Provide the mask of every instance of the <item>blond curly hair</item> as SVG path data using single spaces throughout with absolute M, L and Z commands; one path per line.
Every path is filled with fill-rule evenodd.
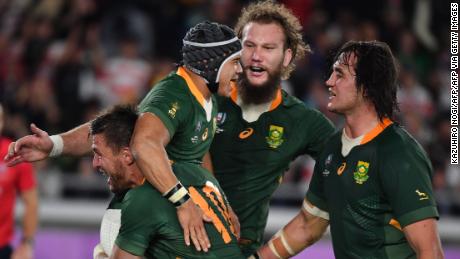
M 292 59 L 290 63 L 282 72 L 282 78 L 285 79 L 289 78 L 291 72 L 294 70 L 296 62 L 304 57 L 306 53 L 312 52 L 310 48 L 303 40 L 302 35 L 302 27 L 297 17 L 287 8 L 283 4 L 279 4 L 271 0 L 266 1 L 262 1 L 255 3 L 253 3 L 243 9 L 241 14 L 235 27 L 235 32 L 241 40 L 244 28 L 248 23 L 253 22 L 265 24 L 276 23 L 280 25 L 284 31 L 286 40 L 285 43 L 285 49 L 292 49 Z

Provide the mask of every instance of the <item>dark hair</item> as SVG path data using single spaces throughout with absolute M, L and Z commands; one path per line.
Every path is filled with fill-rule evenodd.
M 339 51 L 335 54 L 334 62 L 340 59 L 340 62 L 354 67 L 356 74 L 356 85 L 358 90 L 363 90 L 364 97 L 373 103 L 378 116 L 381 121 L 386 117 L 393 119 L 394 112 L 399 110 L 396 96 L 397 92 L 397 86 L 398 70 L 396 61 L 389 46 L 386 43 L 377 41 L 349 41 L 341 47 Z M 350 57 L 353 54 L 357 57 L 355 65 L 350 63 Z
M 93 135 L 99 134 L 103 134 L 108 145 L 114 153 L 118 153 L 121 149 L 121 148 L 129 146 L 130 142 L 138 115 L 136 108 L 126 105 L 117 105 L 110 109 L 97 116 L 94 120 L 91 121 L 90 128 L 90 134 Z
M 244 27 L 250 22 L 254 22 L 264 24 L 276 23 L 280 25 L 284 32 L 285 36 L 285 49 L 292 49 L 292 59 L 287 68 L 283 69 L 282 74 L 282 78 L 285 79 L 289 78 L 290 73 L 294 70 L 296 62 L 305 56 L 305 52 L 311 52 L 310 47 L 303 41 L 302 34 L 302 27 L 297 17 L 287 8 L 284 5 L 276 3 L 271 0 L 267 1 L 263 1 L 251 4 L 242 10 L 242 13 L 235 27 L 235 31 L 239 38 L 242 39 Z

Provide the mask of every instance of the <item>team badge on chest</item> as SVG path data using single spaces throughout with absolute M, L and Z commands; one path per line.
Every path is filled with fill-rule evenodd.
M 356 170 L 353 174 L 354 175 L 354 179 L 358 184 L 362 184 L 367 181 L 369 177 L 368 173 L 370 164 L 368 162 L 358 161 L 357 165 Z
M 284 131 L 283 127 L 272 125 L 270 125 L 268 136 L 267 138 L 266 136 L 266 140 L 268 144 L 271 148 L 278 148 L 284 142 L 283 135 L 283 131 Z

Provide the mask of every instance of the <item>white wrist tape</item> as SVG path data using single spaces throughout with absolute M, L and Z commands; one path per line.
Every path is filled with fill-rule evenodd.
M 268 243 L 268 245 L 270 249 L 273 253 L 278 259 L 282 259 L 282 258 L 279 254 L 273 243 L 273 240 L 270 240 Z
M 58 156 L 62 153 L 64 145 L 64 143 L 62 137 L 59 135 L 53 135 L 49 137 L 53 143 L 53 147 L 50 153 L 49 152 L 49 157 L 54 157 Z
M 279 230 L 274 236 L 268 243 L 268 245 L 270 249 L 277 258 L 288 258 L 295 255 L 296 253 L 288 243 L 283 229 Z
M 283 229 L 281 229 L 275 234 L 275 238 L 277 235 L 281 240 L 281 242 L 289 254 L 290 255 L 292 256 L 296 254 L 295 253 L 294 251 L 288 243 L 286 239 L 285 234 Z
M 186 188 L 179 182 L 177 182 L 175 186 L 174 186 L 169 190 L 167 192 L 163 193 L 163 197 L 167 198 L 170 202 L 174 204 L 176 208 L 180 207 L 183 204 L 189 200 L 190 196 Z
M 185 187 L 182 186 L 179 190 L 174 193 L 169 199 L 169 200 L 171 203 L 175 203 L 179 201 L 181 199 L 186 195 L 188 194 L 188 192 Z
M 320 209 L 304 200 L 303 203 L 303 209 L 307 211 L 308 212 L 313 215 L 324 219 L 329 221 L 329 213 Z

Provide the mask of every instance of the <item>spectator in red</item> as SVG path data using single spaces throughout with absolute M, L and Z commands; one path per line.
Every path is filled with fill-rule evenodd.
M 33 167 L 28 163 L 23 163 L 13 167 L 7 167 L 4 161 L 0 159 L 0 252 L 0 259 L 29 259 L 33 258 L 33 242 L 37 224 L 37 218 L 38 198 Z M 20 196 L 23 201 L 25 210 L 22 222 L 22 238 L 20 244 L 13 250 L 11 243 L 14 231 L 14 208 L 16 196 Z M 1 135 L 0 136 L 0 156 L 4 157 L 7 153 L 11 140 Z M 3 108 L 0 103 L 0 133 L 3 128 L 4 115 Z

